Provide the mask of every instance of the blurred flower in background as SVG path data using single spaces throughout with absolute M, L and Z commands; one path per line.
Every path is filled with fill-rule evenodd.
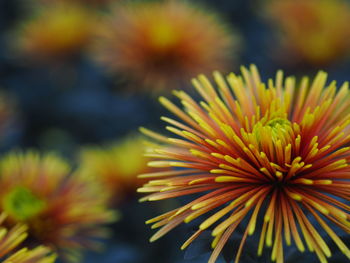
M 39 246 L 33 249 L 29 249 L 21 246 L 23 242 L 28 236 L 27 232 L 27 226 L 20 224 L 18 224 L 9 229 L 4 226 L 5 224 L 6 214 L 2 212 L 0 215 L 0 259 L 4 263 L 51 263 L 55 262 L 56 255 L 51 252 L 49 248 L 43 246 Z
M 187 82 L 189 78 L 199 73 L 207 73 L 217 69 L 225 70 L 237 55 L 239 43 L 239 37 L 222 22 L 219 15 L 198 6 L 181 1 L 145 2 L 139 1 L 117 4 L 100 26 L 95 45 L 93 49 L 95 58 L 110 72 L 122 74 L 134 83 L 134 89 L 144 88 L 155 89 L 171 89 Z
M 22 59 L 28 59 L 33 62 L 57 62 L 79 54 L 83 51 L 90 42 L 96 23 L 96 13 L 81 4 L 64 1 L 51 1 L 53 2 L 35 5 L 33 12 L 26 21 L 22 21 L 18 28 L 13 34 L 12 44 L 16 49 Z
M 337 0 L 285 0 L 283 1 L 274 0 L 270 1 L 266 1 L 266 6 L 267 14 L 276 28 L 280 30 L 280 37 L 284 50 L 282 51 L 284 55 L 279 58 L 286 60 L 287 58 L 292 61 L 299 61 L 317 66 L 322 66 L 350 55 L 350 31 L 348 26 L 350 19 L 350 6 L 349 1 Z
M 87 147 L 83 148 L 80 154 L 79 172 L 87 176 L 91 176 L 94 180 L 99 181 L 103 184 L 105 191 L 108 191 L 110 196 L 110 203 L 115 206 L 121 202 L 135 196 L 137 188 L 142 185 L 142 180 L 137 179 L 137 175 L 151 170 L 151 168 L 146 165 L 149 159 L 143 155 L 144 150 L 143 139 L 138 135 L 134 134 L 120 139 L 117 141 L 104 146 Z
M 68 261 L 78 261 L 83 248 L 97 249 L 102 238 L 106 237 L 107 231 L 102 225 L 113 221 L 115 217 L 114 213 L 106 208 L 106 199 L 103 191 L 96 183 L 80 175 L 71 174 L 69 165 L 63 160 L 53 154 L 42 155 L 32 152 L 25 153 L 11 153 L 1 159 L 0 168 L 0 184 L 1 188 L 0 197 L 1 210 L 8 214 L 8 220 L 14 224 L 23 223 L 28 225 L 29 240 L 35 244 L 43 244 L 51 247 L 63 258 Z
M 223 248 L 232 235 L 236 235 L 239 227 L 244 228 L 239 246 L 234 252 L 237 263 L 248 237 L 258 231 L 260 235 L 257 254 L 262 255 L 264 247 L 271 247 L 271 261 L 284 262 L 284 244 L 288 245 L 295 244 L 299 251 L 303 252 L 307 249 L 311 252 L 315 252 L 321 263 L 331 256 L 331 251 L 321 233 L 326 232 L 345 256 L 350 260 L 350 250 L 334 230 L 336 226 L 349 233 L 350 207 L 346 204 L 350 197 L 349 165 L 350 153 L 349 141 L 350 105 L 349 83 L 344 83 L 338 90 L 334 81 L 326 86 L 327 74 L 321 71 L 312 82 L 303 77 L 299 87 L 294 77 L 283 78 L 282 71 L 277 72 L 275 80 L 269 79 L 267 88 L 261 80 L 256 67 L 252 66 L 249 70 L 242 68 L 242 76 L 231 74 L 225 79 L 218 72 L 214 73 L 215 83 L 218 88 L 214 88 L 208 79 L 202 75 L 192 82 L 203 99 L 201 103 L 197 103 L 183 91 L 178 91 L 174 94 L 183 102 L 183 111 L 163 96 L 160 100 L 163 105 L 180 119 L 183 123 L 170 119 L 164 119 L 173 126 L 166 128 L 181 138 L 167 138 L 161 135 L 147 133 L 164 145 L 154 148 L 155 158 L 149 165 L 169 169 L 148 175 L 151 180 L 137 191 L 150 194 L 140 200 L 155 201 L 190 195 L 195 196 L 184 205 L 147 221 L 154 228 L 161 228 L 152 236 L 151 241 L 155 241 L 183 222 L 188 223 L 206 214 L 197 230 L 183 245 L 183 250 L 209 228 L 214 238 L 211 245 L 213 249 L 209 262 L 215 262 Z

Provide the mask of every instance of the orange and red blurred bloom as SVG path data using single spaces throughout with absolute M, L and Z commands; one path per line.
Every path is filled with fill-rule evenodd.
M 289 54 L 289 59 L 302 61 L 314 65 L 324 65 L 350 55 L 350 31 L 348 27 L 350 19 L 350 6 L 348 1 L 338 0 L 286 0 L 282 1 L 274 0 L 267 3 L 267 14 L 279 30 L 283 48 L 285 53 Z
M 34 152 L 25 153 L 11 153 L 2 158 L 0 165 L 0 183 L 1 187 L 0 198 L 1 210 L 6 212 L 8 216 L 7 223 L 14 225 L 18 223 L 25 223 L 28 227 L 29 240 L 31 244 L 43 244 L 52 248 L 62 258 L 69 261 L 74 261 L 79 259 L 82 249 L 97 249 L 101 240 L 107 233 L 104 225 L 113 221 L 115 217 L 114 212 L 106 208 L 107 198 L 102 189 L 89 178 L 72 173 L 70 166 L 63 160 L 54 154 L 40 155 Z
M 94 50 L 96 59 L 108 70 L 113 73 L 123 74 L 136 82 L 134 86 L 156 89 L 168 89 L 179 86 L 189 78 L 201 72 L 211 72 L 215 70 L 225 70 L 237 53 L 238 37 L 230 32 L 216 14 L 211 13 L 202 8 L 180 1 L 166 1 L 162 2 L 144 2 L 122 3 L 116 6 L 102 24 L 98 34 Z
M 96 14 L 81 4 L 62 1 L 55 1 L 37 5 L 33 15 L 23 22 L 14 34 L 13 44 L 19 53 L 23 58 L 27 58 L 32 61 L 60 61 L 81 53 L 89 44 L 91 40 L 96 24 Z
M 202 220 L 197 231 L 182 245 L 183 250 L 205 230 L 211 229 L 214 238 L 212 244 L 213 252 L 208 262 L 215 262 L 225 244 L 239 226 L 243 226 L 245 230 L 236 257 L 237 263 L 248 237 L 257 232 L 260 237 L 257 254 L 261 256 L 264 247 L 272 247 L 271 260 L 283 263 L 285 245 L 289 246 L 293 244 L 302 252 L 308 250 L 315 253 L 321 262 L 327 262 L 327 258 L 331 256 L 331 250 L 320 233 L 326 233 L 350 260 L 350 250 L 333 229 L 335 225 L 349 234 L 350 228 L 350 207 L 346 204 L 350 199 L 350 136 L 349 132 L 350 116 L 350 97 L 348 83 L 344 83 L 338 90 L 334 81 L 327 84 L 327 73 L 319 72 L 312 82 L 306 76 L 299 82 L 293 77 L 284 78 L 282 72 L 278 71 L 275 78 L 263 83 L 255 66 L 248 70 L 242 67 L 242 76 L 231 73 L 225 79 L 219 72 L 214 73 L 214 85 L 203 74 L 192 81 L 202 100 L 199 104 L 183 91 L 175 91 L 183 106 L 183 110 L 165 98 L 160 98 L 161 103 L 175 115 L 179 120 L 163 117 L 168 124 L 167 130 L 175 134 L 177 138 L 169 138 L 151 131 L 143 129 L 144 133 L 160 143 L 149 155 L 155 159 L 148 164 L 152 167 L 159 167 L 168 170 L 139 176 L 152 179 L 137 191 L 150 194 L 141 201 L 153 201 L 192 195 L 192 201 L 178 208 L 150 220 L 146 223 L 153 223 L 152 228 L 161 228 L 150 240 L 158 239 L 183 222 L 189 222 L 201 216 Z M 317 223 L 311 224 L 310 217 Z

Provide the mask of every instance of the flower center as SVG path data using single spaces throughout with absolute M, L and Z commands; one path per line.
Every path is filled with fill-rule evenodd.
M 271 127 L 272 135 L 274 140 L 277 140 L 282 134 L 283 138 L 285 134 L 288 133 L 288 129 L 291 128 L 291 124 L 289 120 L 281 118 L 276 118 L 271 120 L 266 123 L 266 126 Z
M 153 48 L 160 49 L 166 49 L 172 46 L 177 42 L 177 38 L 176 33 L 173 28 L 170 23 L 165 23 L 165 21 L 161 21 L 154 24 L 154 25 L 150 27 L 150 41 L 152 42 Z
M 270 120 L 264 124 L 260 122 L 255 125 L 252 132 L 256 136 L 257 140 L 260 144 L 265 144 L 263 143 L 272 140 L 273 143 L 275 143 L 279 140 L 286 142 L 288 140 L 289 134 L 289 130 L 291 130 L 291 122 L 288 120 L 284 118 L 275 118 L 271 120 Z
M 6 212 L 11 216 L 17 220 L 26 220 L 32 218 L 41 212 L 45 207 L 45 202 L 36 196 L 28 189 L 21 186 L 14 189 L 7 194 L 5 196 L 3 200 L 3 207 Z

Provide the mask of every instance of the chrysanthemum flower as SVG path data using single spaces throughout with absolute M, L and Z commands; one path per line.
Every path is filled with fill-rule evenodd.
M 237 49 L 237 37 L 229 31 L 216 14 L 211 13 L 204 9 L 181 1 L 165 1 L 161 2 L 141 2 L 121 4 L 115 7 L 110 15 L 102 25 L 94 48 L 96 57 L 110 72 L 123 74 L 133 80 L 140 86 L 148 88 L 169 88 L 178 86 L 190 77 L 201 72 L 211 72 L 215 69 L 224 70 L 232 59 Z
M 222 248 L 238 226 L 245 228 L 236 256 L 238 262 L 247 238 L 256 233 L 260 238 L 257 254 L 261 255 L 264 247 L 272 247 L 271 259 L 279 263 L 283 262 L 284 246 L 294 245 L 301 251 L 309 250 L 316 253 L 321 263 L 325 263 L 331 255 L 331 251 L 322 234 L 326 233 L 346 256 L 350 259 L 350 250 L 333 229 L 335 225 L 349 234 L 350 228 L 350 207 L 346 204 L 350 199 L 350 150 L 348 146 L 350 141 L 349 127 L 350 121 L 350 96 L 347 83 L 343 84 L 337 92 L 336 82 L 326 84 L 327 74 L 321 71 L 311 83 L 305 76 L 299 84 L 294 77 L 283 78 L 283 73 L 278 71 L 274 80 L 270 79 L 266 84 L 261 81 L 256 67 L 252 66 L 250 71 L 242 67 L 242 77 L 232 73 L 225 78 L 218 73 L 214 73 L 215 87 L 203 74 L 192 82 L 203 99 L 199 104 L 183 91 L 176 91 L 175 95 L 182 101 L 184 111 L 164 97 L 160 98 L 161 103 L 182 121 L 164 117 L 162 119 L 170 124 L 167 129 L 181 138 L 168 138 L 143 128 L 143 132 L 162 142 L 150 155 L 156 159 L 148 164 L 152 167 L 169 168 L 168 171 L 141 175 L 142 178 L 154 178 L 137 191 L 151 193 L 141 200 L 154 201 L 196 194 L 192 197 L 192 201 L 183 206 L 148 221 L 147 223 L 154 223 L 153 228 L 162 227 L 150 240 L 156 240 L 183 222 L 189 222 L 201 216 L 201 222 L 198 229 L 183 245 L 183 250 L 204 231 L 212 228 L 213 241 L 211 246 L 214 250 L 208 262 L 215 262 Z M 311 218 L 318 223 L 312 225 Z M 172 170 L 174 166 L 182 169 Z
M 34 11 L 34 15 L 27 20 L 23 22 L 15 36 L 14 40 L 14 44 L 17 48 L 20 54 L 33 60 L 60 60 L 79 53 L 87 46 L 90 42 L 96 21 L 95 20 L 96 17 L 92 11 L 79 4 L 63 1 L 54 2 L 40 5 Z
M 143 139 L 139 136 L 130 136 L 104 147 L 87 147 L 82 150 L 80 156 L 80 166 L 79 171 L 87 176 L 91 176 L 97 181 L 101 182 L 105 190 L 109 192 L 111 204 L 116 204 L 131 195 L 134 195 L 136 189 L 141 185 L 139 180 L 137 180 L 137 174 L 144 173 L 150 171 L 150 169 L 147 165 L 149 158 L 143 157 Z
M 289 53 L 294 55 L 294 58 L 299 58 L 299 60 L 305 61 L 313 65 L 327 64 L 346 55 L 349 55 L 350 37 L 350 32 L 348 25 L 350 18 L 350 6 L 347 1 L 339 0 L 310 0 L 306 1 L 300 0 L 292 0 L 278 1 L 275 0 L 268 3 L 268 14 L 273 21 L 281 30 L 282 43 Z
M 6 218 L 6 214 L 1 212 L 0 217 L 0 258 L 1 262 L 6 263 L 51 263 L 55 262 L 56 255 L 52 253 L 48 248 L 43 246 L 39 246 L 33 249 L 21 248 L 20 246 L 22 242 L 26 239 L 27 235 L 27 226 L 19 224 L 9 229 L 3 226 Z
M 52 247 L 61 256 L 68 260 L 73 260 L 79 257 L 80 251 L 85 248 L 96 248 L 101 238 L 105 237 L 106 231 L 102 225 L 113 221 L 114 213 L 106 209 L 106 198 L 102 190 L 94 182 L 80 175 L 71 174 L 69 165 L 57 156 L 50 154 L 41 156 L 33 152 L 26 153 L 12 153 L 4 157 L 0 163 L 0 184 L 1 188 L 0 195 L 0 208 L 8 214 L 8 220 L 14 224 L 21 223 L 28 225 L 29 238 L 34 244 L 39 243 Z

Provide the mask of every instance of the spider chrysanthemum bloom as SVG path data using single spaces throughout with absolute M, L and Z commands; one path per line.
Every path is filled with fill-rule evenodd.
M 40 5 L 34 10 L 34 14 L 20 25 L 19 29 L 15 32 L 13 41 L 16 48 L 20 55 L 29 59 L 39 61 L 60 60 L 78 54 L 85 49 L 90 42 L 96 21 L 95 22 L 96 15 L 90 10 L 82 5 L 64 1 L 56 1 L 58 2 L 47 3 Z
M 103 190 L 98 187 L 93 181 L 81 175 L 72 174 L 69 165 L 63 160 L 53 154 L 42 155 L 32 152 L 25 153 L 10 153 L 0 161 L 0 184 L 1 188 L 0 197 L 0 208 L 8 214 L 8 221 L 14 224 L 25 223 L 28 227 L 29 240 L 34 244 L 38 243 L 46 245 L 57 251 L 59 256 L 72 261 L 79 258 L 81 250 L 98 248 L 100 239 L 105 237 L 107 233 L 103 225 L 114 220 L 114 213 L 106 208 L 106 197 Z
M 146 165 L 150 159 L 143 156 L 143 139 L 139 136 L 129 136 L 109 145 L 102 147 L 87 147 L 81 150 L 80 156 L 79 171 L 87 176 L 88 174 L 97 181 L 101 182 L 105 190 L 109 192 L 111 204 L 115 205 L 127 198 L 135 195 L 135 190 L 141 185 L 139 180 L 137 179 L 137 175 L 152 170 Z
M 271 259 L 279 263 L 283 262 L 283 247 L 294 245 L 301 251 L 308 250 L 316 253 L 321 262 L 327 262 L 326 258 L 331 256 L 331 251 L 321 234 L 326 233 L 349 259 L 350 251 L 331 227 L 335 226 L 349 233 L 350 229 L 349 214 L 350 207 L 346 204 L 350 199 L 350 171 L 349 167 L 350 153 L 349 143 L 350 103 L 350 96 L 347 83 L 343 84 L 338 91 L 334 81 L 326 85 L 327 74 L 321 71 L 311 83 L 305 76 L 298 85 L 294 77 L 283 78 L 283 73 L 279 71 L 274 80 L 270 79 L 266 84 L 261 81 L 256 67 L 252 66 L 250 71 L 242 67 L 242 77 L 232 73 L 225 79 L 217 71 L 214 75 L 216 88 L 203 74 L 192 82 L 203 99 L 199 104 L 183 91 L 176 91 L 175 95 L 181 100 L 184 110 L 162 97 L 160 102 L 182 121 L 162 117 L 169 125 L 167 129 L 181 138 L 168 138 L 145 129 L 144 133 L 162 142 L 150 155 L 156 159 L 148 164 L 153 167 L 169 168 L 168 171 L 141 175 L 142 178 L 154 178 L 137 191 L 151 193 L 141 200 L 153 201 L 195 194 L 190 203 L 148 221 L 154 228 L 162 227 L 150 240 L 156 240 L 183 222 L 189 222 L 201 216 L 201 222 L 198 229 L 184 244 L 182 248 L 186 247 L 206 230 L 210 228 L 214 237 L 212 244 L 213 252 L 208 262 L 214 262 L 227 241 L 239 225 L 245 229 L 236 257 L 238 261 L 248 236 L 255 234 L 260 237 L 257 254 L 261 255 L 264 247 L 272 247 Z M 311 217 L 318 224 L 310 224 Z M 182 169 L 172 170 L 175 166 Z
M 123 3 L 116 6 L 102 24 L 98 34 L 94 49 L 96 59 L 110 72 L 123 74 L 140 86 L 147 88 L 164 88 L 169 89 L 180 85 L 191 76 L 201 73 L 211 72 L 215 69 L 226 69 L 237 50 L 237 36 L 229 32 L 228 27 L 221 21 L 217 15 L 201 8 L 182 1 L 170 1 L 156 2 L 149 2 Z
M 348 26 L 350 19 L 350 6 L 347 1 L 339 0 L 310 0 L 306 1 L 300 0 L 290 0 L 278 1 L 274 0 L 267 4 L 267 10 L 269 16 L 281 31 L 281 37 L 283 46 L 295 57 L 302 61 L 307 62 L 313 65 L 321 65 L 326 64 L 350 54 L 349 50 L 350 42 L 350 32 Z
M 6 263 L 51 263 L 55 262 L 56 255 L 51 252 L 48 248 L 43 246 L 39 246 L 33 249 L 23 248 L 21 245 L 28 235 L 26 231 L 27 231 L 27 226 L 19 224 L 9 229 L 3 226 L 6 218 L 6 214 L 1 212 L 0 217 L 0 258 L 1 262 Z

